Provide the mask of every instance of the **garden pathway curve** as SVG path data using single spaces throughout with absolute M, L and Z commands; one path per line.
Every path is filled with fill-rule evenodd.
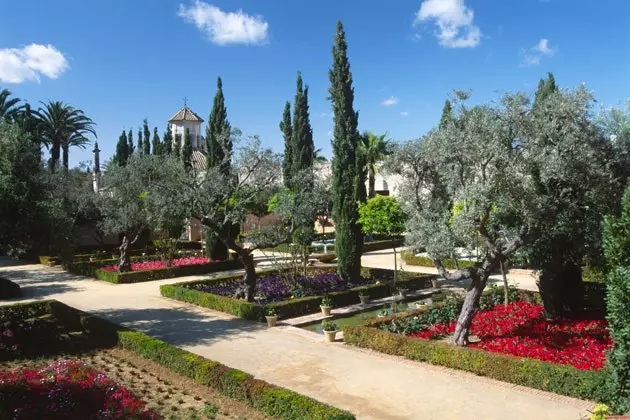
M 250 373 L 261 379 L 296 391 L 356 414 L 359 419 L 534 419 L 575 420 L 586 417 L 592 403 L 507 384 L 456 371 L 360 350 L 338 343 L 326 344 L 320 336 L 290 326 L 268 329 L 258 324 L 163 298 L 158 294 L 160 285 L 194 278 L 181 278 L 127 285 L 115 285 L 69 274 L 58 268 L 19 264 L 0 258 L 0 276 L 19 282 L 25 295 L 22 299 L 0 302 L 5 304 L 36 299 L 52 298 L 84 311 L 97 314 L 203 356 Z

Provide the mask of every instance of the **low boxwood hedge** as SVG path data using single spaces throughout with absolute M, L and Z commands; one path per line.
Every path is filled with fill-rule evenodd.
M 19 285 L 7 279 L 0 277 L 0 299 L 9 299 L 16 298 L 21 296 L 21 291 Z
M 421 266 L 428 267 L 435 267 L 434 263 L 429 257 L 425 256 L 421 256 L 415 255 L 411 252 L 407 251 L 403 251 L 401 254 L 401 258 L 406 264 L 411 265 Z M 474 266 L 475 262 L 470 260 L 461 260 L 449 259 L 445 259 L 441 261 L 443 265 L 446 269 L 458 269 L 457 264 L 459 264 L 459 268 L 468 268 Z
M 554 364 L 533 359 L 517 357 L 470 348 L 463 348 L 444 342 L 410 338 L 402 335 L 387 332 L 370 325 L 344 326 L 344 341 L 348 344 L 414 360 L 461 370 L 502 381 L 578 398 L 599 401 L 603 400 L 607 393 L 607 383 L 608 373 L 607 369 L 592 371 L 579 370 L 571 366 Z
M 327 419 L 350 420 L 356 417 L 350 413 L 333 407 L 287 389 L 276 386 L 255 378 L 251 375 L 197 355 L 148 336 L 113 324 L 106 320 L 80 311 L 53 300 L 0 307 L 0 321 L 19 318 L 25 319 L 49 313 L 68 325 L 79 326 L 99 339 L 99 343 L 108 342 L 139 355 L 198 383 L 216 390 L 227 396 L 241 401 L 269 416 L 288 419 Z
M 95 278 L 117 284 L 123 284 L 143 282 L 170 278 L 204 274 L 239 269 L 243 267 L 242 262 L 237 259 L 233 260 L 219 261 L 202 264 L 183 266 L 177 266 L 152 270 L 133 271 L 129 272 L 121 273 L 114 271 L 103 270 L 102 267 L 115 263 L 119 260 L 105 260 L 93 262 L 66 265 L 66 269 L 72 273 Z
M 364 243 L 363 248 L 363 252 L 369 252 L 393 248 L 393 246 L 398 247 L 402 246 L 404 242 L 404 238 L 396 238 L 393 240 L 378 240 Z M 273 248 L 264 249 L 265 251 L 272 252 L 290 253 L 292 252 L 290 244 L 283 243 Z M 324 246 L 322 245 L 313 245 L 309 247 L 309 252 L 314 253 L 323 252 Z M 335 252 L 335 245 L 332 243 L 327 245 L 327 252 Z
M 213 285 L 236 281 L 240 281 L 241 275 L 225 276 L 209 280 L 178 283 L 160 286 L 160 291 L 163 296 L 219 311 L 228 313 L 241 318 L 264 322 L 266 310 L 273 307 L 280 318 L 291 318 L 318 312 L 323 296 L 312 296 L 271 303 L 267 305 L 260 305 L 242 300 L 213 294 L 190 288 L 202 284 Z M 333 300 L 333 305 L 339 307 L 359 303 L 359 292 L 365 292 L 373 299 L 391 296 L 394 291 L 389 275 L 393 277 L 393 270 L 372 269 L 364 268 L 362 272 L 363 276 L 381 280 L 381 283 L 357 287 L 350 290 L 330 293 L 326 296 Z M 415 273 L 411 275 L 406 275 L 404 279 L 398 280 L 396 287 L 411 289 L 423 289 L 431 286 L 431 280 L 437 276 L 425 274 Z

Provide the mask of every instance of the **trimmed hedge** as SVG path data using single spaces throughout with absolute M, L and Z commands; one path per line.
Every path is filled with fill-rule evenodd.
M 245 319 L 264 322 L 267 309 L 274 309 L 280 318 L 291 318 L 318 312 L 323 295 L 298 298 L 280 302 L 274 302 L 267 305 L 260 305 L 242 300 L 213 294 L 189 288 L 201 284 L 218 285 L 240 280 L 241 275 L 225 276 L 209 280 L 178 283 L 160 286 L 161 295 L 166 297 L 234 315 Z M 357 287 L 350 290 L 330 293 L 326 295 L 333 301 L 333 305 L 337 307 L 360 303 L 359 292 L 365 292 L 373 299 L 391 296 L 394 291 L 392 285 L 386 277 L 392 270 L 369 269 L 363 268 L 362 273 L 364 277 L 381 278 L 382 283 Z M 423 289 L 431 286 L 431 280 L 437 276 L 419 273 L 398 281 L 396 287 L 401 287 L 409 289 Z
M 16 298 L 21 296 L 21 291 L 19 285 L 7 279 L 0 277 L 0 299 L 9 299 Z
M 463 348 L 444 342 L 409 338 L 405 336 L 384 331 L 369 325 L 343 327 L 344 341 L 348 344 L 418 361 L 460 370 L 506 382 L 578 398 L 602 401 L 607 394 L 608 370 L 604 369 L 596 371 L 583 371 L 570 366 L 554 364 L 533 359 L 516 357 L 472 348 Z
M 421 266 L 428 267 L 435 267 L 434 263 L 429 257 L 423 256 L 416 256 L 411 252 L 407 251 L 403 251 L 401 254 L 401 258 L 406 264 L 411 265 Z M 445 269 L 457 269 L 456 260 L 454 259 L 445 259 L 441 261 Z M 473 267 L 475 263 L 474 261 L 466 260 L 457 260 L 458 265 L 459 263 L 459 268 L 466 268 Z
M 0 307 L 0 321 L 18 318 L 29 318 L 49 313 L 68 325 L 79 326 L 103 343 L 107 341 L 124 349 L 135 353 L 183 376 L 190 378 L 201 385 L 210 387 L 229 397 L 239 400 L 269 416 L 290 419 L 325 419 L 352 420 L 356 417 L 348 412 L 333 407 L 287 389 L 276 386 L 255 378 L 251 375 L 189 352 L 143 334 L 113 324 L 108 321 L 75 309 L 57 301 L 52 300 Z
M 369 252 L 387 249 L 391 249 L 394 246 L 399 247 L 404 244 L 404 238 L 395 238 L 392 245 L 392 240 L 380 240 L 368 242 L 365 242 L 363 246 L 363 252 Z M 289 244 L 284 243 L 272 248 L 265 249 L 265 251 L 272 252 L 270 251 L 285 253 L 291 253 L 291 248 Z M 324 247 L 323 245 L 314 245 L 309 246 L 309 253 L 315 253 L 322 252 Z M 327 252 L 335 252 L 335 244 L 327 244 Z
M 202 264 L 183 266 L 177 266 L 152 270 L 133 271 L 129 272 L 121 273 L 113 271 L 103 270 L 100 268 L 109 265 L 119 260 L 105 260 L 87 263 L 71 264 L 66 267 L 68 271 L 77 274 L 95 278 L 117 284 L 123 284 L 143 282 L 178 277 L 212 273 L 216 272 L 239 269 L 243 267 L 242 263 L 239 259 L 231 260 L 219 261 Z

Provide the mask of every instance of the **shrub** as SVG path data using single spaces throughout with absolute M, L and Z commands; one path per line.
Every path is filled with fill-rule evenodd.
M 378 329 L 371 325 L 345 326 L 344 331 L 344 341 L 348 344 L 414 360 L 466 371 L 502 381 L 578 398 L 602 401 L 608 394 L 607 384 L 608 372 L 606 368 L 595 371 L 579 370 L 570 366 L 549 363 L 527 358 L 522 358 L 470 348 L 463 348 L 444 342 L 410 338 Z
M 9 299 L 16 298 L 21 296 L 21 291 L 19 285 L 7 279 L 0 277 L 0 299 Z
M 430 257 L 425 256 L 421 256 L 415 255 L 408 251 L 404 251 L 401 253 L 401 257 L 406 264 L 411 265 L 421 266 L 428 267 L 436 267 Z M 457 269 L 457 263 L 459 266 L 459 268 L 468 268 L 474 266 L 475 262 L 470 260 L 443 259 L 442 262 L 443 266 L 447 269 Z

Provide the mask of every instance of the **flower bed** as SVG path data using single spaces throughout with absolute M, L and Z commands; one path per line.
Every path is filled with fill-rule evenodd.
M 0 418 L 30 418 L 63 419 L 72 418 L 79 419 L 96 418 L 119 419 L 160 419 L 159 414 L 146 408 L 143 401 L 133 396 L 128 389 L 115 383 L 103 374 L 91 368 L 87 364 L 74 360 L 59 360 L 39 369 L 25 368 L 0 370 Z
M 605 352 L 611 348 L 611 341 L 606 328 L 606 322 L 602 320 L 572 320 L 559 318 L 549 320 L 544 318 L 544 310 L 541 305 L 524 302 L 514 302 L 506 306 L 501 304 L 489 310 L 481 311 L 474 316 L 471 326 L 471 333 L 479 338 L 479 341 L 471 343 L 469 347 L 482 349 L 487 351 L 537 359 L 558 364 L 569 365 L 582 370 L 600 370 L 605 364 Z M 409 334 L 410 337 L 429 339 L 440 338 L 455 331 L 456 321 L 440 323 L 421 331 Z
M 314 313 L 320 310 L 319 306 L 324 295 L 331 299 L 335 307 L 345 306 L 359 303 L 359 293 L 368 294 L 372 300 L 392 295 L 394 288 L 390 282 L 393 275 L 393 270 L 370 269 L 364 268 L 362 272 L 362 278 L 346 288 L 334 274 L 322 273 L 308 277 L 303 282 L 304 287 L 300 289 L 279 279 L 276 272 L 268 272 L 266 277 L 259 280 L 263 285 L 259 292 L 267 290 L 273 293 L 265 295 L 261 294 L 261 305 L 232 297 L 235 289 L 241 284 L 242 275 L 223 276 L 207 280 L 161 285 L 160 290 L 163 296 L 224 312 L 249 320 L 264 321 L 266 309 L 274 309 L 280 318 L 284 319 Z M 431 287 L 431 280 L 437 276 L 413 273 L 398 281 L 397 286 L 413 290 Z M 310 296 L 305 296 L 304 291 L 315 293 Z
M 172 260 L 170 265 L 166 265 L 162 260 L 147 261 L 131 263 L 131 271 L 137 271 L 152 270 L 173 267 L 179 267 L 193 265 L 207 264 L 213 262 L 219 262 L 206 257 L 193 256 L 189 257 L 179 258 Z M 102 270 L 111 271 L 118 271 L 119 267 L 118 265 L 109 265 L 101 268 Z

